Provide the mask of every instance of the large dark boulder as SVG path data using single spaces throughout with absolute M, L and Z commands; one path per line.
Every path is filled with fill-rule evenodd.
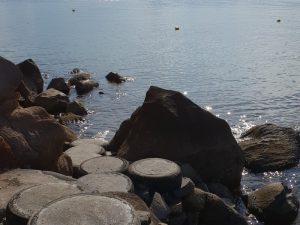
M 41 73 L 38 67 L 35 62 L 31 59 L 28 59 L 18 64 L 19 69 L 22 71 L 23 75 L 23 80 L 26 87 L 32 92 L 38 94 L 42 92 L 44 83 Z
M 20 84 L 23 78 L 22 72 L 21 72 L 15 64 L 11 62 L 0 56 L 0 101 L 4 100 L 6 98 L 14 93 Z
M 246 168 L 250 169 L 253 172 L 258 172 L 273 171 L 282 170 L 296 166 L 299 160 L 300 152 L 300 141 L 299 133 L 295 131 L 291 128 L 280 127 L 273 124 L 263 124 L 252 128 L 246 132 L 242 136 L 242 141 L 239 143 L 244 153 L 246 161 Z
M 76 82 L 75 88 L 77 92 L 77 94 L 82 95 L 87 93 L 93 90 L 94 88 L 99 87 L 99 83 L 93 80 L 85 80 L 81 81 L 80 80 L 77 84 Z
M 231 189 L 238 187 L 240 183 L 241 174 L 244 164 L 243 153 L 238 145 L 231 132 L 229 125 L 223 120 L 215 116 L 209 112 L 199 107 L 179 92 L 170 90 L 166 90 L 156 87 L 150 87 L 147 93 L 143 105 L 134 112 L 129 120 L 124 121 L 106 149 L 117 152 L 118 156 L 125 158 L 130 161 L 134 161 L 145 158 L 163 158 L 171 160 L 189 163 L 195 169 L 196 169 L 204 181 L 217 182 L 223 183 Z
M 254 214 L 258 218 L 266 224 L 271 225 L 287 225 L 293 222 L 298 215 L 299 203 L 297 199 L 289 189 L 285 186 L 280 183 L 271 183 L 249 194 L 248 199 L 247 206 L 250 212 Z

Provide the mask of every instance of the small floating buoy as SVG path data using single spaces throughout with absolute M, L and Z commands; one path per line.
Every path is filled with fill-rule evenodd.
M 75 12 L 75 9 L 72 9 L 72 12 Z
M 282 21 L 279 19 L 277 19 L 277 23 L 280 23 Z
M 179 26 L 175 26 L 175 31 L 178 31 L 179 30 Z

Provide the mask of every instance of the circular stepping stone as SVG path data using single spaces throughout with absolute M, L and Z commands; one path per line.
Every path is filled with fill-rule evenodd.
M 88 194 L 80 194 L 60 199 L 51 203 L 41 210 L 35 215 L 29 221 L 28 225 L 72 225 L 76 224 L 81 225 L 93 225 L 97 224 L 106 225 L 140 225 L 138 217 L 135 211 L 131 205 L 123 200 L 109 197 L 105 196 Z
M 52 201 L 65 196 L 81 193 L 81 190 L 75 185 L 60 183 L 49 183 L 47 184 L 39 185 L 28 188 L 21 191 L 13 196 L 9 202 L 7 208 L 6 216 L 7 218 L 8 224 L 19 225 L 26 225 L 31 216 Z
M 129 164 L 127 160 L 116 157 L 104 156 L 100 156 L 102 157 L 98 157 L 87 160 L 80 165 L 80 170 L 81 174 L 99 173 L 110 172 L 125 172 L 128 168 Z
M 95 193 L 114 192 L 132 192 L 133 190 L 133 186 L 132 182 L 129 177 L 126 176 L 120 173 L 102 173 L 98 174 L 89 174 L 82 177 L 77 180 L 77 183 L 80 188 L 85 192 Z
M 81 163 L 89 159 L 97 157 L 105 152 L 104 148 L 98 145 L 92 144 L 82 144 L 68 149 L 68 150 L 64 153 L 71 157 L 74 171 L 75 174 L 78 174 L 79 167 Z
M 108 141 L 101 139 L 78 139 L 74 141 L 70 144 L 73 146 L 77 146 L 83 144 L 93 144 L 101 146 L 105 145 L 109 142 Z
M 144 184 L 155 191 L 162 192 L 166 192 L 175 190 L 180 188 L 182 180 L 182 176 L 180 168 L 177 164 L 171 161 L 165 159 L 157 158 L 149 158 L 147 159 L 143 159 L 135 162 L 130 165 L 128 171 L 133 180 Z

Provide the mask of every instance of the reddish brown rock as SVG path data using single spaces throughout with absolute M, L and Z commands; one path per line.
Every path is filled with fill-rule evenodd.
M 166 90 L 156 87 L 150 87 L 147 93 L 143 105 L 134 112 L 129 120 L 124 121 L 107 148 L 107 150 L 117 152 L 117 155 L 131 161 L 135 161 L 140 159 L 157 157 L 182 162 L 188 163 L 197 171 L 204 181 L 219 182 L 224 184 L 231 189 L 238 187 L 240 183 L 242 170 L 244 165 L 244 160 L 243 153 L 237 143 L 231 132 L 229 125 L 223 120 L 215 116 L 209 112 L 201 108 L 177 91 Z
M 76 138 L 75 134 L 67 128 L 61 125 L 54 119 L 41 107 L 34 107 L 24 108 L 18 107 L 9 115 L 5 117 L 0 116 L 0 136 L 10 148 L 15 162 L 16 162 L 17 166 L 25 168 L 29 167 L 39 169 L 55 170 L 58 158 L 60 157 L 63 151 L 63 146 L 64 142 L 73 142 Z M 0 154 L 2 156 L 6 152 L 5 149 L 10 149 L 2 147 Z M 11 157 L 1 157 L 3 161 L 10 161 Z

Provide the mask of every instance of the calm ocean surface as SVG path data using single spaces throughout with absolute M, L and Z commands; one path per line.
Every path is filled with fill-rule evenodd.
M 60 76 L 69 77 L 68 72 L 75 67 L 91 72 L 95 80 L 99 81 L 101 90 L 106 94 L 98 95 L 99 90 L 78 98 L 90 112 L 85 122 L 72 125 L 82 136 L 111 138 L 123 120 L 129 117 L 134 110 L 142 103 L 146 92 L 150 85 L 156 85 L 164 88 L 177 90 L 185 94 L 199 105 L 227 120 L 237 138 L 244 131 L 255 124 L 270 122 L 299 129 L 300 125 L 300 0 L 116 0 L 112 1 L 90 0 L 0 0 L 0 54 L 16 63 L 28 58 L 34 59 L 42 71 L 50 77 L 44 82 L 48 84 L 52 78 Z M 243 184 L 246 191 L 272 181 L 283 181 L 290 186 L 296 186 L 295 191 L 300 193 L 300 187 L 297 183 L 300 169 L 296 167 L 288 171 L 255 175 L 245 172 Z M 104 76 L 112 70 L 133 78 L 133 80 L 118 86 L 107 83 Z M 74 89 L 71 98 L 77 98 Z M 180 31 L 173 31 L 178 24 Z M 281 23 L 276 23 L 277 19 L 281 19 Z

